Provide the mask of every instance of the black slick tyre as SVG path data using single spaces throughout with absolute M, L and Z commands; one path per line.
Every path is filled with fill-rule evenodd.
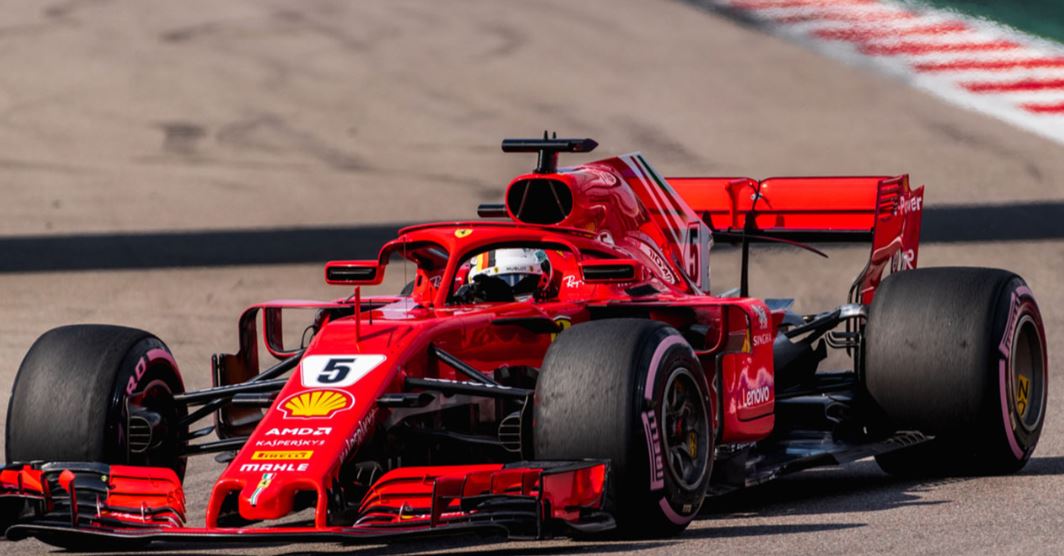
M 615 518 L 621 535 L 634 537 L 661 537 L 680 533 L 699 511 L 708 486 L 714 452 L 712 418 L 717 407 L 709 394 L 708 382 L 691 348 L 678 332 L 663 323 L 640 319 L 609 319 L 579 324 L 561 333 L 548 351 L 536 385 L 534 411 L 534 455 L 539 460 L 609 459 L 610 464 L 605 507 Z
M 187 430 L 180 428 L 179 423 L 187 411 L 173 401 L 173 395 L 185 391 L 179 371 L 169 350 L 161 340 L 142 330 L 108 325 L 71 325 L 50 330 L 37 339 L 23 360 L 17 374 L 8 409 L 6 431 L 6 457 L 8 462 L 49 461 L 79 461 L 169 467 L 182 477 L 185 469 L 185 457 L 181 452 Z M 150 439 L 144 435 L 150 429 Z
M 871 305 L 865 333 L 864 379 L 867 390 L 892 430 L 917 430 L 936 436 L 931 442 L 877 456 L 877 463 L 888 473 L 906 476 L 920 476 L 1011 473 L 1023 468 L 1037 445 L 1046 412 L 1048 373 L 1046 341 L 1042 318 L 1032 292 L 1018 275 L 1002 270 L 979 268 L 930 268 L 894 273 L 881 284 Z

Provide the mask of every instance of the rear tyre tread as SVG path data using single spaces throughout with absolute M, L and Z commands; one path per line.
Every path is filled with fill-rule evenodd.
M 865 331 L 864 384 L 881 413 L 886 430 L 918 430 L 935 436 L 933 441 L 875 457 L 884 472 L 904 477 L 1016 473 L 1026 464 L 1037 443 L 1044 422 L 1048 376 L 1045 334 L 1038 305 L 1021 277 L 1000 269 L 945 267 L 906 271 L 890 275 L 877 289 Z

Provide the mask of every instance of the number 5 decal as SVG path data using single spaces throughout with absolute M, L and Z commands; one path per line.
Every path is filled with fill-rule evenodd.
M 318 355 L 305 357 L 300 364 L 301 382 L 304 387 L 347 387 L 353 385 L 386 360 L 385 355 Z

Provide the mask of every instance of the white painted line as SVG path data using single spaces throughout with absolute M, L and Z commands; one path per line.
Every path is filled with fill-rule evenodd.
M 1015 50 L 989 51 L 947 52 L 940 52 L 902 56 L 915 64 L 948 63 L 963 61 L 992 62 L 1000 62 L 1037 59 L 1045 57 L 1045 55 L 1026 49 L 1013 49 Z M 913 68 L 915 72 L 920 72 L 917 68 Z
M 890 36 L 869 38 L 862 40 L 860 44 L 886 46 L 902 43 L 916 43 L 928 45 L 940 45 L 945 46 L 976 43 L 986 43 L 1007 40 L 1009 39 L 1001 35 L 980 30 L 970 30 L 943 34 L 919 35 L 905 35 L 900 33 Z
M 953 72 L 946 78 L 959 83 L 968 83 L 972 82 L 983 83 L 1006 83 L 1024 80 L 1047 80 L 1064 79 L 1064 67 L 1054 68 L 1024 68 L 1020 67 L 994 71 L 982 70 L 973 70 Z

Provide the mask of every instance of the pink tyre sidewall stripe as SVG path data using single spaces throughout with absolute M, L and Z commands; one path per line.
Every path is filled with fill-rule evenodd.
M 1029 314 L 1037 327 L 1041 338 L 1045 337 L 1043 325 L 1037 309 L 1033 309 L 1033 292 L 1025 285 L 1014 290 L 1010 301 L 1009 320 L 999 344 L 1000 357 L 999 362 L 999 390 L 1002 415 L 1002 422 L 1008 444 L 1010 449 L 1017 460 L 1023 459 L 1026 454 L 1026 449 L 1020 445 L 1012 425 L 1011 413 L 1008 397 L 1008 384 L 1009 368 L 1013 345 L 1016 340 L 1012 337 L 1016 332 L 1015 327 L 1025 314 Z M 1043 398 L 1047 396 L 1048 363 L 1044 345 L 1043 344 L 1042 379 L 1043 388 L 1041 394 Z M 1042 403 L 1044 412 L 1044 398 Z

